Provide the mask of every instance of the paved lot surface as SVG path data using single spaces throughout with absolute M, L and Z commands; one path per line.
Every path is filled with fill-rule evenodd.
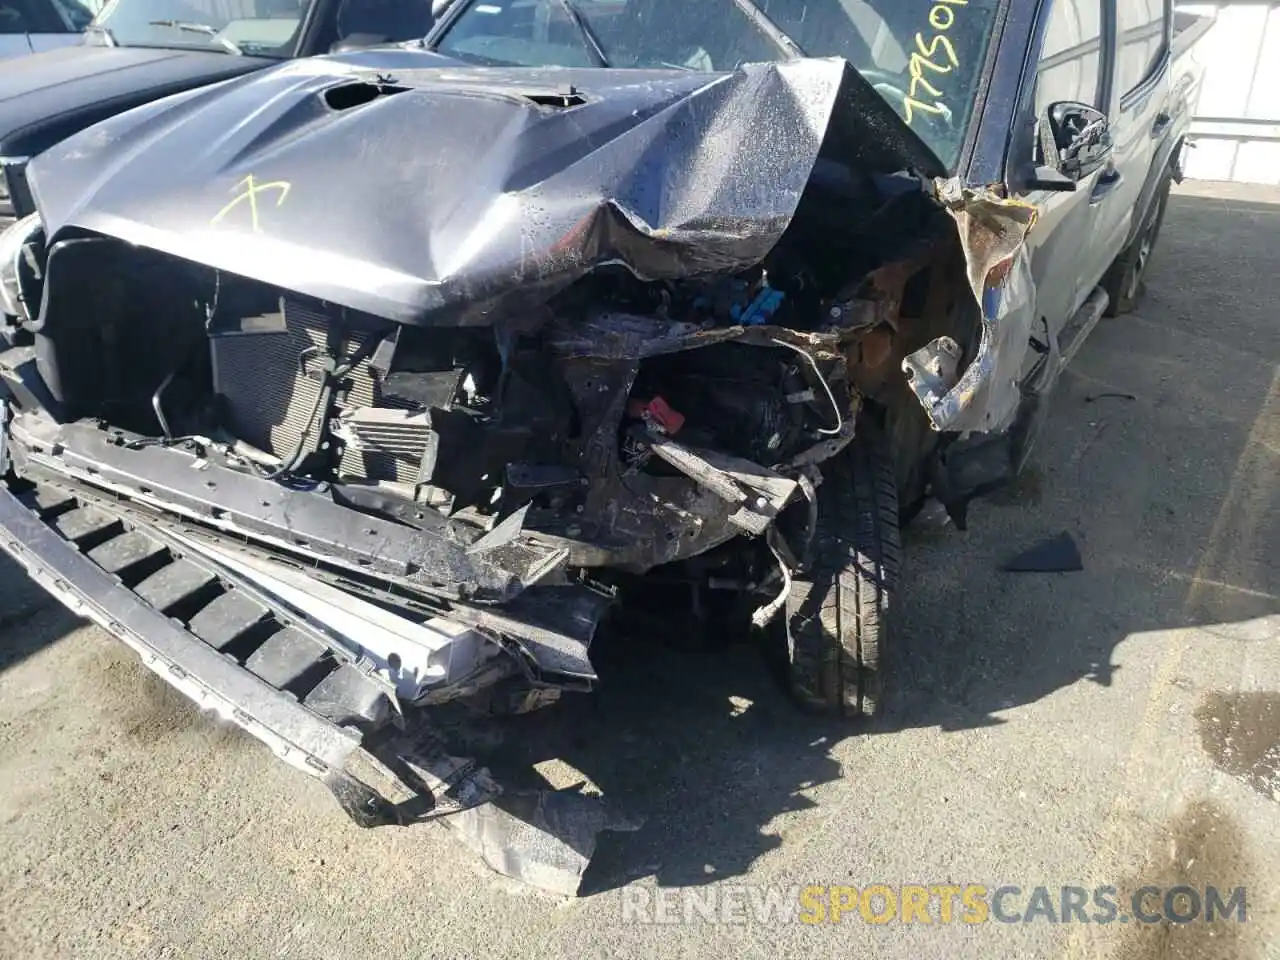
M 888 729 L 857 736 L 798 717 L 748 649 L 715 656 L 629 649 L 616 656 L 601 694 L 513 727 L 506 752 L 541 762 L 552 781 L 569 782 L 575 770 L 649 819 L 640 832 L 609 839 L 587 879 L 593 895 L 566 903 L 524 890 L 487 872 L 442 829 L 360 831 L 345 820 L 324 789 L 276 763 L 261 746 L 198 715 L 144 671 L 118 643 L 47 604 L 7 566 L 0 574 L 0 957 L 420 957 L 748 956 L 1232 958 L 1280 958 L 1277 869 L 1280 855 L 1280 348 L 1280 191 L 1189 185 L 1175 196 L 1140 315 L 1101 324 L 1063 384 L 1032 469 L 1018 488 L 973 509 L 970 531 L 917 529 L 908 540 L 907 629 Z M 691 891 L 721 909 L 775 886 L 890 883 L 1020 885 L 1008 909 L 1023 911 L 1034 886 L 1246 885 L 1248 923 L 1151 927 L 1036 923 L 869 925 L 852 914 L 835 927 L 788 922 L 644 924 L 635 918 L 666 889 L 677 914 Z M 1064 529 L 1082 544 L 1084 573 L 1012 576 L 995 571 L 1004 556 Z

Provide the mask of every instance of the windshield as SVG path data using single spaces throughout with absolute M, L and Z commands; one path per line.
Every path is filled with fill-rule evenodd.
M 84 3 L 80 0 L 55 0 L 54 4 L 59 13 L 74 31 L 82 31 L 91 22 L 94 12 L 92 5 Z
M 272 57 L 291 57 L 295 53 L 305 15 L 315 0 L 107 0 L 92 4 L 101 7 L 92 26 L 108 31 L 113 42 L 120 45 L 154 46 L 216 50 Z
M 462 60 L 489 65 L 666 68 L 699 71 L 730 71 L 747 62 L 781 60 L 796 55 L 846 58 L 877 90 L 950 168 L 956 163 L 977 90 L 999 0 L 755 0 L 517 0 L 462 0 L 462 7 L 433 40 L 435 50 Z

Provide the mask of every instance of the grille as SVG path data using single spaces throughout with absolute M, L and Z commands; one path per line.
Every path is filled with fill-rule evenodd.
M 318 308 L 285 298 L 279 314 L 244 321 L 240 330 L 214 332 L 211 337 L 214 389 L 223 399 L 224 411 L 236 436 L 277 456 L 289 456 L 297 446 L 313 414 L 322 388 L 324 363 L 329 351 L 330 319 Z M 336 404 L 343 409 L 384 404 L 380 385 L 366 358 L 356 365 L 337 392 Z M 360 331 L 347 331 L 337 346 L 339 357 L 350 357 L 360 350 L 372 334 Z M 318 429 L 324 422 L 328 411 L 318 411 L 311 428 Z M 388 398 L 384 405 L 403 408 L 404 404 Z
M 344 663 L 316 640 L 289 625 L 272 610 L 228 586 L 203 565 L 175 554 L 143 528 L 130 529 L 125 522 L 105 509 L 43 484 L 22 497 L 27 506 L 93 561 L 152 607 L 181 622 L 185 628 L 270 684 L 293 694 L 321 715 L 326 692 L 335 681 L 329 679 Z

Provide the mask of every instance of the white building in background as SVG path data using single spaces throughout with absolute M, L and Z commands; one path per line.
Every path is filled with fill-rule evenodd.
M 1186 152 L 1185 167 L 1188 178 L 1280 184 L 1280 3 L 1243 0 L 1225 0 L 1217 3 L 1177 3 L 1177 9 L 1216 19 L 1213 26 L 1194 48 L 1195 58 L 1205 66 L 1205 76 L 1194 112 L 1192 132 L 1195 146 Z

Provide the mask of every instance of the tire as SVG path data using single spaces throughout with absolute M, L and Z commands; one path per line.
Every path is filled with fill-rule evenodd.
M 1142 227 L 1137 236 L 1115 261 L 1104 280 L 1103 286 L 1110 298 L 1104 316 L 1114 317 L 1131 312 L 1137 305 L 1142 296 L 1144 276 L 1161 229 L 1167 208 L 1173 180 L 1173 171 L 1169 169 L 1164 172 Z
M 885 657 L 890 643 L 892 603 L 899 573 L 901 555 L 897 491 L 893 461 L 883 434 L 868 425 L 845 451 L 826 465 L 818 492 L 819 513 L 811 569 L 795 578 L 786 606 L 787 647 L 790 685 L 794 698 L 810 711 L 849 718 L 873 718 L 883 706 Z

